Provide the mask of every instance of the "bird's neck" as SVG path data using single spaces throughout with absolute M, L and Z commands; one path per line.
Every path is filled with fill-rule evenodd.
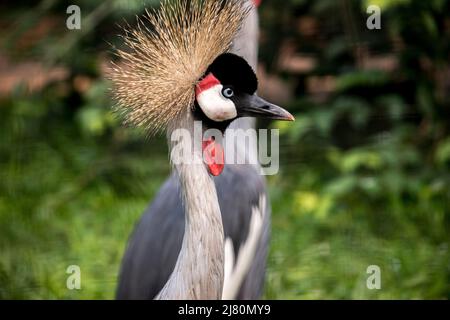
M 169 280 L 158 296 L 161 299 L 220 299 L 222 294 L 224 274 L 224 239 L 222 219 L 214 182 L 203 163 L 202 156 L 201 143 L 194 144 L 194 139 L 202 139 L 202 137 L 194 137 L 194 118 L 190 114 L 181 121 L 182 125 L 177 128 L 185 131 L 176 142 L 171 141 L 171 151 L 176 147 L 178 151 L 193 155 L 193 162 L 179 161 L 174 161 L 172 151 L 171 160 L 180 180 L 185 212 L 185 232 L 181 250 L 174 270 Z M 189 132 L 190 139 L 185 136 Z M 173 130 L 169 130 L 172 137 Z

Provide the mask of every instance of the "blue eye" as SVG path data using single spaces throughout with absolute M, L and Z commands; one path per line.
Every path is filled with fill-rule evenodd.
M 234 96 L 234 90 L 230 87 L 224 87 L 222 91 L 222 95 L 226 98 L 230 99 L 231 98 Z

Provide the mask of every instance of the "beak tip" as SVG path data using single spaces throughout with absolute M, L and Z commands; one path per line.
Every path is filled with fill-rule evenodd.
M 285 115 L 283 116 L 283 120 L 291 122 L 294 122 L 296 120 L 294 116 L 290 113 L 288 111 L 284 110 L 285 111 Z

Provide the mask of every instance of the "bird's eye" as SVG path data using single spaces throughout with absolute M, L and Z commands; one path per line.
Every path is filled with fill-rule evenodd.
M 226 98 L 230 99 L 231 98 L 234 96 L 234 90 L 230 87 L 225 87 L 222 91 L 222 95 Z

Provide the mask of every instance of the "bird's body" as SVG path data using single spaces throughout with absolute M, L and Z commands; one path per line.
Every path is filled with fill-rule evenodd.
M 182 245 L 185 228 L 184 210 L 182 204 L 179 177 L 173 173 L 163 186 L 141 219 L 130 238 L 128 246 L 123 259 L 117 292 L 117 299 L 151 299 L 155 298 L 167 281 L 173 271 Z M 214 179 L 221 211 L 225 238 L 231 240 L 234 250 L 225 252 L 228 260 L 232 254 L 233 265 L 235 265 L 241 248 L 248 238 L 252 216 L 252 208 L 258 205 L 261 197 L 268 198 L 264 178 L 259 172 L 258 167 L 247 164 L 242 165 L 229 164 L 225 168 L 223 173 Z M 261 297 L 263 288 L 270 231 L 270 205 L 267 201 L 265 207 L 261 208 L 263 220 L 257 245 L 252 251 L 246 253 L 244 258 L 251 261 L 245 271 L 242 282 L 238 284 L 238 291 L 224 292 L 224 297 L 239 299 L 257 299 Z M 244 57 L 255 70 L 256 70 L 258 46 L 258 15 L 255 7 L 247 17 L 239 33 L 234 40 L 232 51 Z M 256 157 L 256 141 L 251 141 L 248 149 L 239 149 L 239 145 L 235 146 L 240 154 L 248 160 Z M 248 129 L 254 127 L 254 120 L 250 118 L 235 119 L 230 128 Z M 225 290 L 232 286 L 226 282 Z
M 123 262 L 117 295 L 117 299 L 153 299 L 163 287 L 173 270 L 181 247 L 185 227 L 184 212 L 180 196 L 180 184 L 178 178 L 174 173 L 161 188 L 154 201 L 144 214 L 131 237 Z M 233 240 L 233 248 L 239 248 L 247 240 L 253 205 L 257 207 L 260 195 L 266 195 L 265 180 L 254 170 L 250 175 L 248 165 L 234 165 L 226 166 L 222 175 L 214 178 L 218 196 L 219 203 L 222 213 L 225 236 Z M 259 243 L 251 264 L 251 269 L 246 277 L 235 299 L 258 299 L 262 293 L 269 234 L 270 207 L 267 203 L 264 226 Z M 242 195 L 246 195 L 246 199 L 242 200 Z

